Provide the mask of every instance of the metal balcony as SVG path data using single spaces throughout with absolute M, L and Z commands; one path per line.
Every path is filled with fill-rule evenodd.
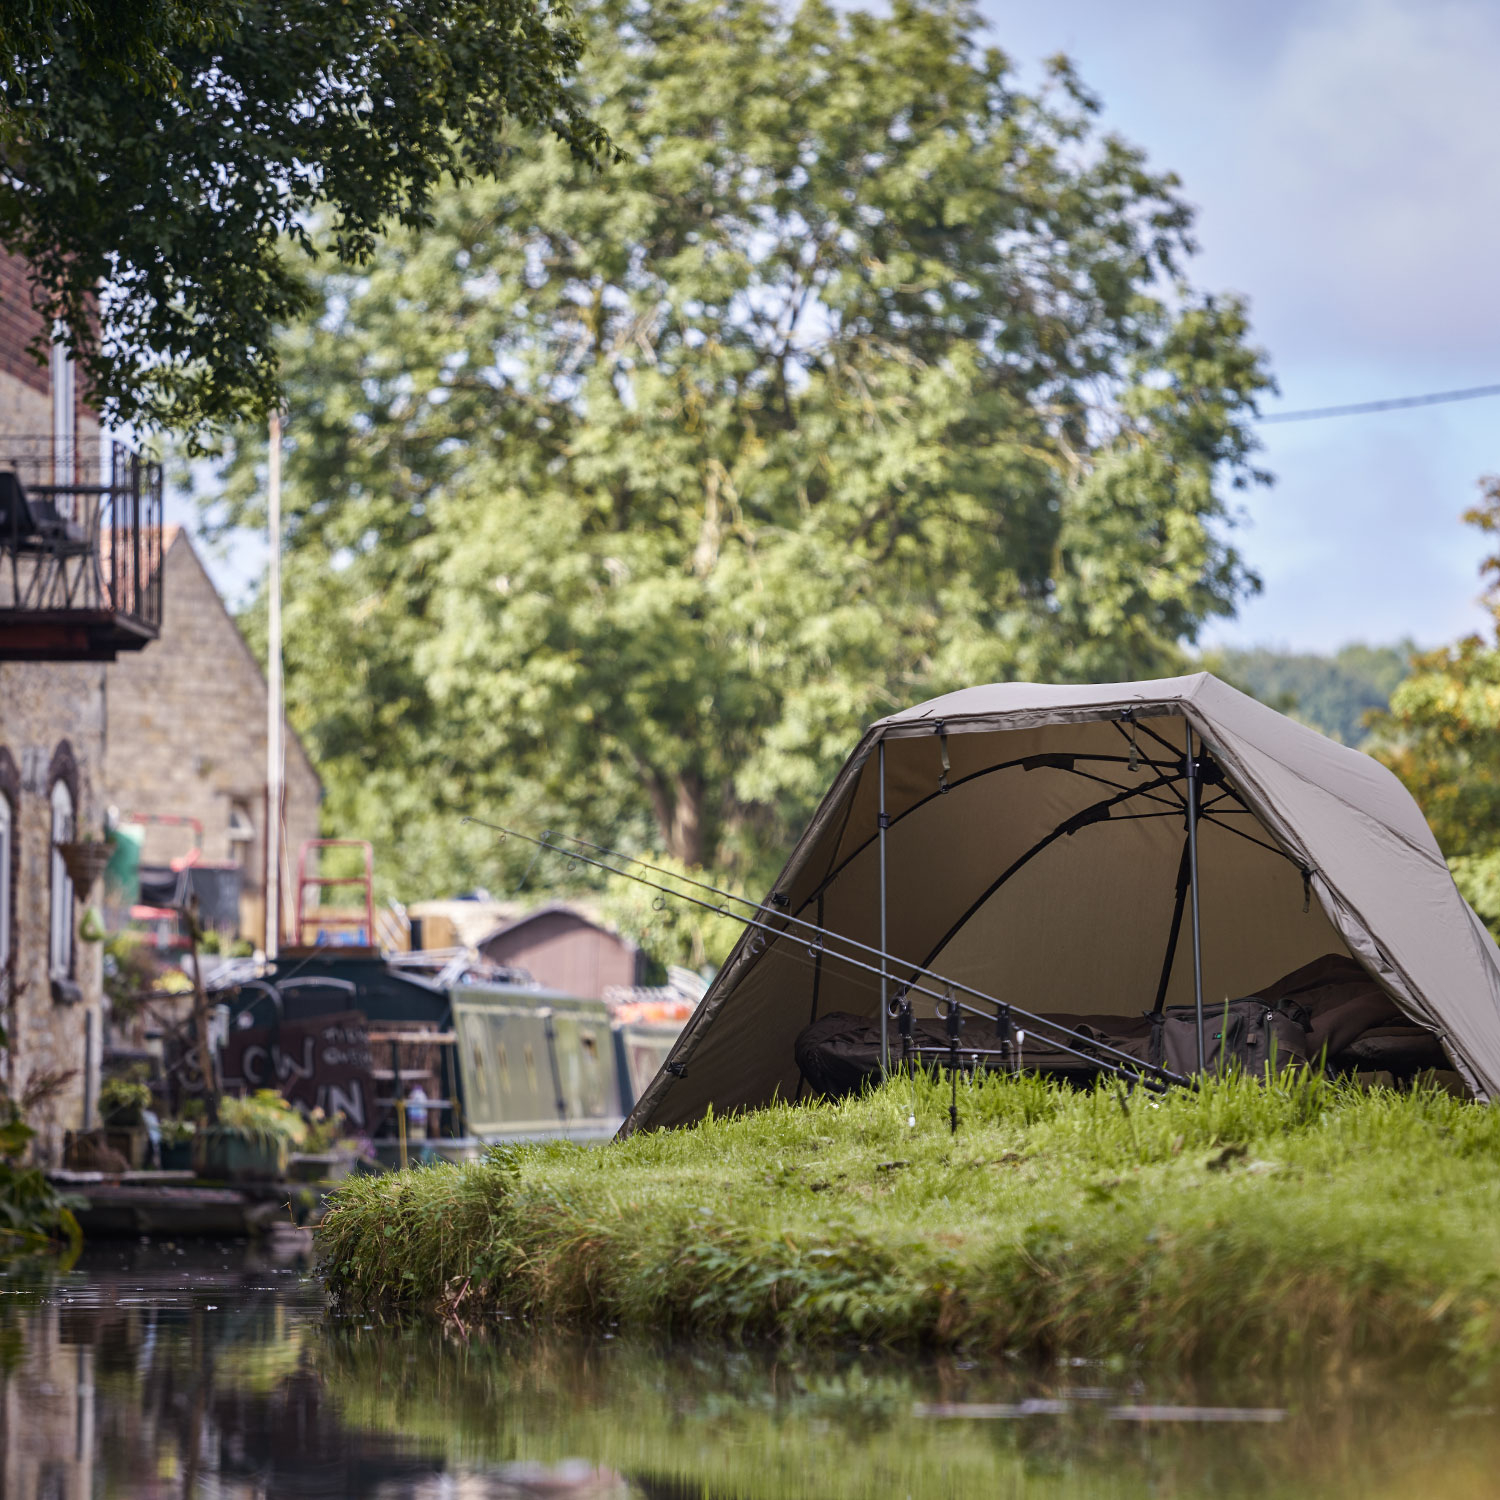
M 162 474 L 160 465 L 144 459 L 123 444 L 94 438 L 61 443 L 50 437 L 0 437 L 0 660 L 111 661 L 122 651 L 139 650 L 159 636 L 162 619 Z

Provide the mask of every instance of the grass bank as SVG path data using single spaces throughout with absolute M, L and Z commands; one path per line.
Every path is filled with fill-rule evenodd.
M 1432 1092 L 1367 1092 L 1303 1075 L 1268 1088 L 1235 1078 L 1153 1102 L 1105 1088 L 1080 1095 L 1036 1079 L 982 1081 L 961 1090 L 961 1131 L 949 1137 L 943 1084 L 918 1083 L 916 1130 L 906 1127 L 911 1088 L 905 1081 L 840 1105 L 778 1108 L 595 1148 L 559 1144 L 493 1153 L 486 1162 L 360 1179 L 341 1191 L 319 1234 L 332 1295 L 351 1311 L 418 1310 L 471 1322 L 491 1317 L 807 1344 L 847 1342 L 1146 1360 L 1263 1369 L 1392 1357 L 1484 1366 L 1500 1341 L 1500 1112 Z

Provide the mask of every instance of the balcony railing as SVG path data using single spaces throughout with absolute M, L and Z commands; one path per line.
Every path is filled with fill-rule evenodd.
M 59 442 L 49 437 L 0 437 L 0 660 L 111 660 L 118 652 L 139 649 L 158 637 L 162 620 L 162 468 L 120 443 L 99 439 Z

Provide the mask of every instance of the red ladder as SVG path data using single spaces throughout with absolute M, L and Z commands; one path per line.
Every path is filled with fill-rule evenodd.
M 375 944 L 373 889 L 373 847 L 370 841 L 347 839 L 311 839 L 303 842 L 298 857 L 296 912 L 296 941 L 299 946 L 307 946 L 306 930 L 309 923 L 320 929 L 339 927 L 349 928 L 363 934 L 363 946 L 371 946 Z M 358 848 L 364 852 L 364 871 L 362 875 L 335 877 L 307 874 L 309 851 L 342 847 Z M 311 888 L 321 889 L 335 886 L 356 886 L 364 888 L 364 916 L 346 910 L 330 909 L 323 915 L 321 905 L 309 915 L 305 902 L 306 892 Z

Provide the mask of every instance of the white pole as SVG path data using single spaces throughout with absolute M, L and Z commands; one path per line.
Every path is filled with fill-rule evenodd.
M 281 592 L 281 510 L 280 499 L 281 421 L 279 411 L 271 413 L 269 428 L 268 529 L 269 546 L 268 588 L 267 821 L 265 888 L 265 953 L 270 961 L 278 957 L 281 928 L 280 893 L 282 858 L 282 836 L 281 815 L 283 775 L 282 738 L 283 712 Z

